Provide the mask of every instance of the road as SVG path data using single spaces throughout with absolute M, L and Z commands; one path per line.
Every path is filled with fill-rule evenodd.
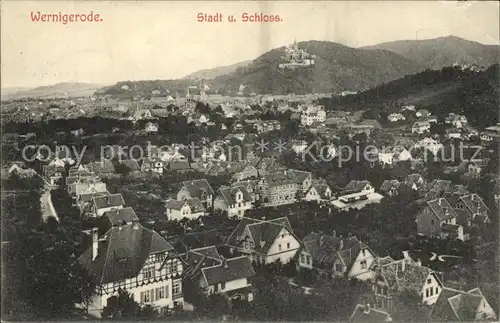
M 42 216 L 43 220 L 46 222 L 49 217 L 54 217 L 59 223 L 59 219 L 54 207 L 52 203 L 50 189 L 46 184 L 43 194 L 42 194 L 40 199 Z

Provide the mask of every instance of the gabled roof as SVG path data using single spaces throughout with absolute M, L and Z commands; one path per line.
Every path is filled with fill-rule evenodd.
M 299 170 L 291 169 L 288 170 L 288 171 L 293 173 L 296 177 L 299 183 L 301 183 L 308 178 L 311 178 L 312 174 L 311 172 Z
M 392 188 L 398 189 L 400 187 L 401 183 L 396 179 L 394 180 L 384 180 L 380 188 L 380 191 L 385 192 L 387 192 Z
M 122 223 L 130 223 L 139 220 L 135 212 L 132 207 L 127 207 L 125 208 L 119 209 L 105 212 L 102 216 L 108 218 L 112 226 L 124 224 Z
M 464 203 L 471 213 L 487 214 L 490 211 L 480 196 L 474 193 L 473 194 L 465 195 L 460 197 L 460 200 Z
M 418 264 L 412 261 L 405 261 L 404 271 L 399 265 L 400 261 L 390 263 L 382 265 L 378 268 L 377 273 L 383 276 L 388 284 L 390 289 L 396 291 L 400 291 L 406 289 L 416 291 L 419 295 L 429 275 L 433 275 L 437 282 L 442 286 L 442 284 L 437 275 L 429 268 Z
M 475 321 L 478 313 L 478 308 L 484 297 L 478 287 L 467 292 L 453 289 L 448 287 L 444 287 L 441 292 L 435 304 L 431 313 L 431 318 L 434 320 L 445 320 L 450 321 L 454 320 L 463 321 Z
M 353 322 L 377 322 L 392 321 L 392 319 L 388 313 L 384 311 L 377 309 L 369 307 L 371 306 L 365 305 L 357 304 L 349 320 Z
M 78 260 L 95 278 L 97 283 L 101 284 L 120 281 L 129 278 L 136 277 L 142 269 L 146 260 L 150 254 L 162 252 L 175 252 L 174 248 L 163 238 L 153 230 L 145 228 L 137 223 L 114 227 L 105 233 L 103 237 L 98 240 L 98 249 L 96 259 L 92 260 L 93 246 L 89 247 Z
M 219 190 L 220 194 L 224 199 L 228 205 L 232 205 L 236 203 L 236 195 L 238 192 L 242 192 L 243 202 L 251 202 L 251 199 L 252 200 L 250 195 L 245 187 L 235 187 L 231 188 L 227 187 L 221 187 Z
M 175 161 L 171 161 L 168 165 L 168 169 L 171 170 L 184 170 L 189 169 L 191 168 L 189 162 L 186 160 L 173 160 Z
M 329 196 L 326 195 L 327 189 L 330 189 L 331 192 L 331 190 L 328 184 L 322 183 L 313 183 L 311 186 L 310 191 L 313 187 L 315 189 L 319 196 L 323 199 L 329 199 Z
M 313 260 L 313 264 L 327 267 L 332 266 L 335 259 L 340 259 L 343 264 L 347 267 L 347 273 L 350 269 L 362 248 L 368 248 L 366 244 L 358 240 L 356 236 L 345 238 L 326 235 L 319 233 L 311 233 L 303 239 L 303 243 L 311 255 Z
M 189 193 L 193 198 L 200 198 L 203 193 L 208 194 L 214 194 L 214 192 L 212 188 L 206 179 L 200 179 L 196 180 L 186 181 L 182 183 L 182 187 L 184 187 Z
M 227 259 L 223 259 L 220 264 L 208 267 L 203 268 L 202 272 L 206 285 L 209 286 L 217 284 L 223 282 L 227 282 L 239 279 L 247 278 L 256 274 L 253 268 L 249 259 L 245 256 L 235 258 Z
M 287 170 L 283 171 L 281 171 L 270 173 L 264 174 L 263 178 L 267 184 L 271 187 L 284 185 L 295 184 L 299 183 L 299 180 L 294 172 Z
M 125 202 L 123 198 L 122 194 L 109 194 L 111 195 L 101 196 L 102 195 L 93 197 L 93 200 L 96 207 L 98 209 L 121 206 L 125 205 Z
M 286 228 L 292 235 L 293 232 L 288 218 L 282 217 L 267 221 L 263 220 L 259 220 L 243 217 L 243 218 L 233 232 L 226 243 L 228 246 L 241 247 L 241 238 L 244 232 L 248 232 L 250 234 L 250 238 L 255 242 L 254 250 L 259 253 L 266 254 L 269 249 L 283 228 Z
M 441 221 L 458 217 L 457 216 L 457 214 L 455 210 L 449 203 L 445 198 L 437 198 L 439 199 L 432 200 L 427 202 L 427 205 L 440 221 Z
M 124 159 L 126 160 L 121 160 L 120 163 L 124 165 L 131 171 L 140 171 L 140 167 L 138 161 L 134 159 Z
M 368 185 L 372 185 L 366 180 L 359 181 L 355 180 L 352 180 L 343 188 L 341 192 L 344 194 L 349 193 L 354 193 L 362 191 L 365 186 Z
M 191 198 L 193 199 L 179 200 L 172 199 L 166 202 L 166 209 L 170 209 L 181 210 L 182 207 L 187 204 L 191 209 L 191 211 L 195 213 L 199 212 L 203 212 L 206 210 L 201 201 L 197 198 Z

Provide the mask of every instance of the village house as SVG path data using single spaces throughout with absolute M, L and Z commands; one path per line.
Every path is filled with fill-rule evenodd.
M 328 184 L 319 182 L 317 183 L 313 183 L 310 187 L 308 191 L 306 193 L 303 199 L 306 201 L 315 201 L 319 203 L 324 202 L 330 202 L 330 200 L 332 196 L 332 191 Z
M 258 170 L 253 165 L 249 163 L 245 163 L 244 167 L 241 171 L 234 174 L 233 177 L 236 181 L 242 181 L 248 179 L 257 178 L 258 176 Z
M 345 187 L 335 194 L 335 199 L 330 203 L 337 208 L 342 210 L 355 209 L 360 209 L 368 204 L 375 203 L 379 203 L 383 196 L 378 193 L 376 193 L 374 187 L 367 181 L 358 181 L 354 180 L 350 182 Z
M 260 200 L 260 195 L 258 191 L 258 181 L 256 180 L 242 180 L 244 181 L 240 181 L 232 183 L 231 186 L 233 188 L 245 188 L 249 195 L 253 204 L 256 201 Z
M 385 195 L 389 197 L 397 196 L 399 193 L 399 189 L 402 183 L 398 181 L 400 180 L 395 179 L 393 180 L 384 180 L 380 188 L 380 191 Z
M 133 119 L 135 120 L 148 119 L 152 118 L 152 115 L 150 110 L 148 109 L 139 109 L 137 103 L 137 107 L 135 111 L 134 110 Z
M 65 172 L 65 168 L 54 165 L 43 165 L 42 168 L 42 172 L 43 176 L 48 183 L 52 186 L 55 186 L 58 182 L 60 180 L 63 178 L 63 173 Z
M 182 281 L 183 263 L 172 246 L 155 231 L 145 228 L 135 221 L 134 223 L 113 227 L 99 238 L 97 228 L 91 231 L 91 244 L 78 260 L 94 278 L 97 284 L 97 292 L 88 308 L 89 312 L 99 317 L 104 307 L 110 305 L 115 301 L 119 289 L 125 290 L 132 295 L 133 299 L 142 305 L 151 305 L 163 308 L 172 308 L 176 306 L 183 306 Z
M 105 212 L 101 218 L 100 217 L 99 230 L 101 232 L 106 232 L 113 227 L 122 226 L 122 225 L 131 224 L 135 222 L 139 222 L 138 217 L 132 207 L 125 207 L 123 208 Z
M 201 248 L 189 250 L 184 257 L 188 267 L 185 271 L 184 278 L 195 283 L 202 291 L 205 295 L 222 294 L 228 296 L 230 300 L 242 300 L 250 302 L 253 300 L 253 294 L 251 288 L 251 284 L 248 279 L 256 274 L 249 259 L 245 256 L 226 259 L 220 254 L 215 246 L 209 246 Z
M 198 198 L 206 208 L 211 208 L 213 203 L 214 192 L 212 188 L 206 179 L 200 179 L 196 180 L 187 181 L 183 182 L 177 193 L 177 200 L 182 200 L 189 199 Z
M 424 109 L 420 109 L 416 111 L 416 117 L 419 118 L 425 118 L 430 116 L 431 114 L 428 110 Z
M 393 164 L 393 160 L 394 154 L 392 150 L 392 147 L 388 147 L 377 151 L 378 153 L 377 157 L 378 163 L 385 166 L 387 165 L 391 165 Z
M 281 125 L 279 121 L 275 120 L 268 120 L 264 121 L 260 120 L 253 125 L 259 135 L 263 133 L 268 132 L 275 130 L 279 130 L 281 129 Z
M 413 134 L 423 134 L 429 132 L 430 132 L 430 125 L 429 121 L 415 121 L 412 125 L 411 129 Z
M 116 194 L 102 195 L 102 193 L 97 193 L 97 195 L 92 198 L 91 205 L 91 215 L 89 216 L 96 217 L 100 217 L 106 212 L 114 210 L 123 208 L 125 204 L 122 194 Z
M 451 139 L 461 139 L 462 137 L 462 130 L 457 128 L 449 128 L 445 130 L 445 134 L 446 138 Z
M 421 149 L 428 150 L 434 154 L 434 155 L 438 154 L 436 153 L 443 148 L 443 144 L 442 144 L 438 141 L 432 138 L 428 137 L 426 137 L 416 143 L 413 147 L 413 149 Z
M 297 193 L 302 191 L 302 186 L 295 174 L 289 170 L 276 172 L 263 175 L 259 182 L 259 190 L 263 203 L 268 206 L 274 206 L 295 203 L 298 197 Z
M 467 291 L 458 290 L 447 287 L 444 287 L 441 292 L 431 312 L 430 317 L 432 321 L 438 321 L 442 322 L 447 321 L 465 321 L 469 322 L 478 321 L 493 321 L 497 319 L 496 313 L 493 308 L 486 299 L 479 288 L 475 288 L 471 290 Z
M 457 195 L 446 196 L 447 199 L 456 211 L 458 215 L 457 221 L 465 228 L 470 227 L 473 223 L 481 227 L 490 222 L 489 216 L 490 210 L 486 205 L 483 200 L 478 194 L 474 193 L 469 193 L 461 196 Z
M 354 310 L 349 319 L 350 322 L 391 322 L 392 320 L 391 315 L 386 312 L 376 308 L 372 308 L 370 304 L 360 305 L 362 304 L 357 304 Z
M 268 173 L 271 173 L 283 170 L 285 169 L 278 161 L 276 158 L 272 157 L 263 157 L 263 158 L 259 160 L 257 164 L 254 166 L 257 168 L 259 177 L 260 176 L 262 176 Z
M 391 122 L 395 122 L 402 121 L 406 120 L 405 116 L 403 114 L 399 113 L 392 113 L 387 116 L 387 120 Z
M 205 215 L 206 211 L 204 206 L 201 201 L 197 197 L 192 199 L 178 200 L 171 199 L 167 201 L 165 205 L 166 209 L 165 215 L 169 221 L 179 221 L 185 218 L 189 220 L 196 219 L 200 217 Z
M 449 124 L 453 126 L 455 128 L 463 128 L 467 126 L 468 122 L 467 123 L 467 118 L 463 115 L 461 115 L 453 113 L 449 113 L 445 120 L 444 119 L 445 124 Z
M 159 131 L 159 127 L 158 123 L 154 122 L 147 122 L 144 127 L 144 131 L 148 133 L 155 133 Z
M 164 170 L 165 164 L 160 158 L 156 157 L 146 157 L 142 159 L 141 170 L 141 172 L 145 173 L 149 173 L 150 172 L 158 174 L 162 174 Z
M 252 199 L 246 188 L 242 187 L 231 187 L 223 186 L 219 188 L 217 196 L 215 197 L 213 206 L 214 210 L 221 210 L 227 213 L 228 217 L 236 216 L 240 218 L 244 216 L 245 212 L 246 211 L 252 208 Z
M 468 161 L 467 165 L 467 169 L 469 173 L 474 175 L 479 176 L 482 172 L 487 166 L 489 164 L 490 160 L 489 158 L 484 158 L 482 159 L 472 159 Z
M 406 178 L 404 180 L 405 185 L 408 185 L 412 189 L 416 191 L 420 190 L 422 188 L 421 187 L 425 186 L 426 182 L 422 175 L 421 175 L 417 173 L 413 173 L 406 176 Z
M 445 198 L 438 198 L 434 200 L 427 201 L 423 208 L 418 212 L 416 216 L 417 234 L 433 237 L 437 237 L 441 239 L 452 238 L 464 241 L 468 239 L 464 234 L 464 228 L 457 223 L 457 214 L 455 210 Z
M 96 174 L 96 176 L 102 177 L 106 177 L 111 176 L 116 173 L 115 172 L 115 168 L 111 160 L 105 159 L 100 159 L 102 160 L 92 162 L 87 165 L 88 169 L 92 172 Z
M 314 105 L 310 105 L 302 108 L 301 119 L 301 124 L 304 126 L 310 126 L 314 124 L 315 123 L 321 123 L 325 122 L 326 118 L 326 113 L 323 107 L 321 106 Z
M 278 261 L 282 264 L 286 264 L 293 260 L 301 244 L 299 239 L 294 233 L 288 220 L 286 217 L 278 218 L 269 221 L 263 220 L 258 220 L 244 217 L 227 240 L 226 244 L 232 252 L 239 252 L 247 256 L 253 262 L 264 265 L 276 263 Z
M 304 257 L 306 266 L 309 254 L 312 260 L 312 267 L 333 277 L 339 277 L 354 278 L 365 281 L 371 279 L 373 273 L 369 270 L 376 255 L 367 245 L 360 241 L 354 236 L 350 236 L 346 238 L 336 236 L 335 230 L 333 236 L 325 235 L 321 233 L 311 233 L 303 239 L 303 244 L 299 252 L 300 258 L 297 263 L 302 267 Z
M 69 185 L 68 186 L 68 192 L 72 198 L 73 204 L 74 206 L 81 194 L 102 193 L 107 192 L 107 188 L 106 183 L 104 183 L 98 178 L 94 178 L 89 180 L 79 180 Z
M 429 268 L 421 265 L 420 261 L 415 261 L 409 256 L 407 252 L 404 252 L 404 258 L 400 260 L 395 260 L 388 256 L 381 258 L 377 258 L 370 269 L 374 273 L 371 281 L 376 301 L 376 308 L 384 310 L 389 309 L 394 305 L 394 298 L 400 293 L 405 290 L 413 291 L 420 295 L 423 304 L 432 305 L 437 301 L 439 295 L 443 289 L 443 285 L 436 273 Z
M 393 161 L 396 162 L 401 162 L 408 161 L 412 159 L 411 153 L 403 146 L 396 146 L 392 148 L 393 156 Z
M 494 140 L 496 140 L 500 139 L 500 123 L 497 123 L 495 126 L 491 126 L 484 129 L 484 131 L 480 133 L 480 138 L 482 142 L 488 143 Z

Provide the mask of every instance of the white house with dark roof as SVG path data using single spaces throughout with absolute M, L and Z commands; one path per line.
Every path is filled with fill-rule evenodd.
M 215 198 L 213 206 L 215 211 L 217 209 L 227 212 L 229 217 L 235 216 L 239 217 L 243 217 L 246 211 L 252 209 L 252 199 L 249 193 L 245 187 L 228 187 L 224 186 L 219 189 L 219 192 Z
M 161 308 L 183 306 L 182 283 L 183 262 L 170 244 L 156 232 L 146 228 L 136 222 L 134 223 L 113 227 L 102 236 L 98 237 L 97 229 L 92 229 L 92 243 L 78 260 L 88 271 L 96 281 L 97 291 L 89 307 L 89 312 L 99 317 L 102 310 L 117 294 L 119 289 L 123 289 L 130 293 L 135 300 L 141 304 L 149 304 Z
M 403 184 L 396 179 L 393 180 L 384 180 L 380 188 L 380 191 L 385 195 L 389 197 L 395 196 L 399 194 L 399 189 L 401 184 Z
M 189 250 L 184 257 L 188 267 L 185 271 L 184 278 L 197 282 L 203 293 L 207 295 L 218 294 L 224 294 L 233 300 L 245 300 L 249 302 L 253 300 L 253 294 L 251 290 L 251 284 L 247 279 L 253 276 L 255 272 L 249 259 L 245 256 L 226 259 L 220 255 L 215 245 L 201 248 Z
M 231 250 L 240 252 L 246 255 L 250 260 L 260 264 L 271 264 L 278 261 L 282 264 L 288 263 L 293 260 L 301 244 L 299 238 L 295 235 L 287 218 L 285 217 L 274 219 L 269 221 L 252 219 L 244 217 L 227 240 L 226 244 Z
M 446 287 L 444 287 L 437 300 L 430 314 L 432 321 L 437 321 L 441 322 L 450 321 L 465 321 L 469 322 L 482 321 L 493 321 L 497 319 L 497 316 L 493 308 L 484 296 L 478 287 L 468 291 L 458 290 Z
M 168 220 L 181 220 L 185 218 L 190 220 L 198 218 L 205 215 L 206 211 L 205 207 L 202 203 L 197 197 L 193 199 L 177 200 L 171 199 L 167 201 L 165 205 L 166 209 L 165 214 Z
M 413 134 L 423 134 L 429 132 L 430 132 L 430 125 L 429 121 L 422 121 L 418 120 L 420 121 L 415 121 L 412 125 L 411 130 Z
M 306 193 L 303 199 L 307 201 L 315 201 L 319 203 L 322 202 L 329 202 L 332 196 L 332 191 L 328 184 L 324 183 L 313 183 Z
M 370 269 L 374 273 L 371 281 L 376 301 L 375 307 L 381 309 L 387 309 L 393 306 L 394 299 L 401 291 L 406 290 L 414 291 L 420 296 L 423 304 L 431 305 L 435 303 L 443 287 L 438 275 L 428 267 L 422 266 L 419 261 L 415 261 L 404 251 L 404 258 L 400 260 L 395 260 L 390 257 L 377 258 L 373 263 Z
M 196 180 L 187 181 L 183 182 L 177 193 L 177 200 L 183 200 L 188 199 L 197 198 L 203 203 L 206 208 L 211 208 L 213 203 L 214 192 L 212 188 L 206 179 L 200 179 Z
M 303 267 L 303 258 L 305 257 L 307 266 L 307 254 L 311 255 L 312 263 L 312 267 L 334 277 L 340 277 L 355 278 L 361 280 L 367 280 L 371 279 L 373 272 L 369 270 L 376 256 L 376 255 L 367 245 L 360 241 L 354 236 L 344 238 L 341 236 L 337 237 L 335 233 L 331 236 L 320 233 L 311 233 L 303 239 L 303 245 L 300 252 L 299 267 Z
M 116 194 L 102 195 L 99 192 L 98 195 L 92 198 L 92 207 L 91 209 L 93 214 L 98 217 L 102 216 L 105 212 L 123 208 L 125 204 L 122 194 Z
M 164 170 L 165 165 L 164 161 L 157 157 L 147 157 L 142 160 L 141 169 L 142 172 L 151 172 L 159 174 L 162 174 Z
M 409 186 L 414 190 L 418 190 L 423 186 L 427 183 L 426 182 L 422 175 L 417 173 L 413 173 L 415 174 L 411 174 L 407 175 L 405 179 L 404 178 L 404 183 Z
M 452 205 L 455 209 L 462 210 L 465 212 L 469 226 L 471 223 L 475 223 L 479 225 L 483 225 L 490 222 L 489 215 L 490 209 L 486 205 L 483 200 L 477 193 L 472 193 L 460 196 Z M 449 200 L 451 198 L 446 198 Z

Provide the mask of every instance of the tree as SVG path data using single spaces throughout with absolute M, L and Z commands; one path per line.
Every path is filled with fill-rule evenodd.
M 117 296 L 112 296 L 108 301 L 108 306 L 103 308 L 102 317 L 105 319 L 123 320 L 130 319 L 136 319 L 140 318 L 144 319 L 151 318 L 155 317 L 157 314 L 155 309 L 151 305 L 142 306 L 134 300 L 128 292 L 119 288 Z
M 87 303 L 95 290 L 94 280 L 80 264 L 74 251 L 73 241 L 69 240 L 61 226 L 53 233 L 53 226 L 48 230 L 44 224 L 37 229 L 28 232 L 10 243 L 4 255 L 4 273 L 7 278 L 4 284 L 5 291 L 3 302 L 5 313 L 9 313 L 8 317 L 12 319 L 19 318 L 27 315 L 33 318 L 65 318 L 74 308 L 76 304 Z
M 393 305 L 391 311 L 391 315 L 394 321 L 401 322 L 424 322 L 429 320 L 429 313 L 430 315 L 429 307 L 421 303 L 421 297 L 418 292 L 411 290 L 403 290 L 395 297 Z

